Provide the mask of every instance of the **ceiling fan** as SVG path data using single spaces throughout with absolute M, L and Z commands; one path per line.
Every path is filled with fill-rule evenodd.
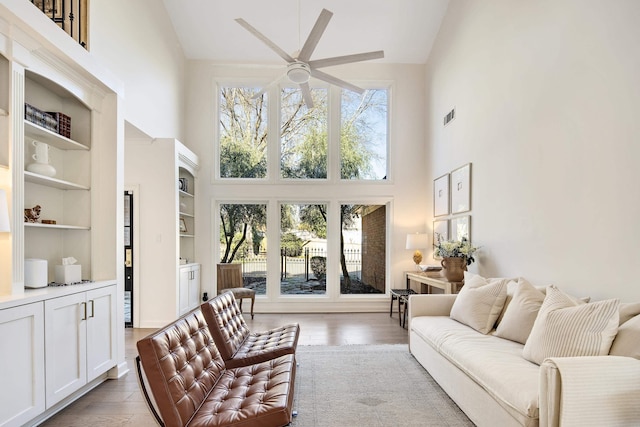
M 360 94 L 364 93 L 364 89 L 323 72 L 319 68 L 383 58 L 384 54 L 383 50 L 314 60 L 310 60 L 312 54 L 333 15 L 329 10 L 323 9 L 302 48 L 299 52 L 290 55 L 248 23 L 242 18 L 235 19 L 239 24 L 258 38 L 287 62 L 286 76 L 293 82 L 300 86 L 305 103 L 308 108 L 313 108 L 313 103 L 309 83 L 309 79 L 313 77 Z M 256 98 L 260 96 L 284 77 L 283 75 L 266 86 L 253 97 Z

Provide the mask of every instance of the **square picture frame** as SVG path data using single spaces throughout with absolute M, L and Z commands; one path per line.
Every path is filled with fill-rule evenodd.
M 451 218 L 450 223 L 450 232 L 453 239 L 460 241 L 464 236 L 470 243 L 471 239 L 471 216 L 469 215 L 462 216 Z
M 451 181 L 450 185 L 451 189 L 451 214 L 456 214 L 471 211 L 471 162 L 456 169 L 451 172 Z
M 188 231 L 185 219 L 184 218 L 180 218 L 179 223 L 179 229 L 180 233 L 187 233 Z
M 439 177 L 434 180 L 433 199 L 434 213 L 434 217 L 444 216 L 449 214 L 449 194 L 450 192 L 449 187 L 450 177 L 448 173 Z
M 449 219 L 444 219 L 440 220 L 433 220 L 433 237 L 432 241 L 434 246 L 438 243 L 438 239 L 444 241 L 449 240 Z M 433 259 L 441 259 L 441 257 L 437 257 L 434 255 Z

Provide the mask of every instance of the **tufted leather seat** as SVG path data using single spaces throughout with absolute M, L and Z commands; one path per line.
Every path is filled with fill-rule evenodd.
M 169 325 L 153 333 L 137 342 L 139 356 L 150 388 L 164 424 L 169 427 L 178 426 L 210 427 L 235 426 L 252 427 L 285 426 L 291 422 L 295 373 L 295 356 L 290 354 L 249 366 L 227 369 L 215 345 L 201 311 L 196 309 Z
M 247 326 L 233 294 L 229 292 L 225 292 L 206 302 L 200 307 L 208 325 L 212 337 L 227 367 L 243 366 L 263 362 L 287 354 L 294 354 L 296 349 L 299 335 L 299 323 L 291 324 L 261 332 L 251 332 Z

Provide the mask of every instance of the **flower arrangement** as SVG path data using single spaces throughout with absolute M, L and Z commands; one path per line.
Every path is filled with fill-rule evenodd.
M 445 258 L 450 257 L 466 258 L 466 262 L 468 266 L 475 261 L 474 254 L 479 248 L 472 246 L 466 237 L 463 237 L 460 241 L 452 240 L 444 241 L 438 240 L 436 244 L 434 244 L 434 255 Z

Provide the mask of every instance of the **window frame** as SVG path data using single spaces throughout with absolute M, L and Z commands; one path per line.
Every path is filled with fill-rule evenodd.
M 267 185 L 271 184 L 304 185 L 324 185 L 328 183 L 339 183 L 345 185 L 393 185 L 393 153 L 391 147 L 393 96 L 393 85 L 391 81 L 354 82 L 366 90 L 387 90 L 387 103 L 386 166 L 387 172 L 386 179 L 341 179 L 341 144 L 340 137 L 342 88 L 324 83 L 313 82 L 312 88 L 326 88 L 328 92 L 327 101 L 328 114 L 327 131 L 328 136 L 327 145 L 327 179 L 309 178 L 285 178 L 281 176 L 281 161 L 280 126 L 282 118 L 281 100 L 280 96 L 282 87 L 294 87 L 294 85 L 285 83 L 274 85 L 265 92 L 267 96 L 267 161 L 266 176 L 262 178 L 225 178 L 220 176 L 220 92 L 223 87 L 237 87 L 256 88 L 265 87 L 265 83 L 261 83 L 261 79 L 216 79 L 214 86 L 214 109 L 215 117 L 213 131 L 213 147 L 212 152 L 215 169 L 211 175 L 211 184 L 244 184 Z M 270 132 L 270 129 L 278 129 L 278 132 Z

